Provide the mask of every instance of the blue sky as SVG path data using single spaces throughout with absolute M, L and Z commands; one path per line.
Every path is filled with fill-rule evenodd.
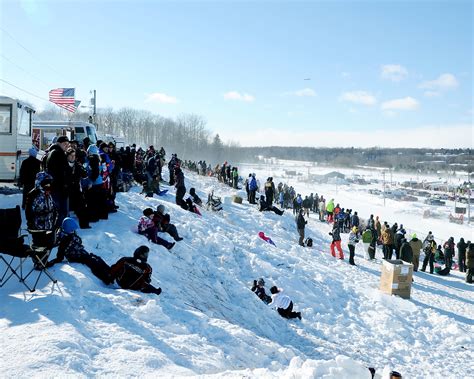
M 196 113 L 205 117 L 209 129 L 244 145 L 365 146 L 402 146 L 473 147 L 473 6 L 471 1 L 397 1 L 338 2 L 320 1 L 293 2 L 267 1 L 162 2 L 158 1 L 8 1 L 1 1 L 0 78 L 47 100 L 49 88 L 76 87 L 77 97 L 86 104 L 90 89 L 97 89 L 99 107 L 111 106 L 116 109 L 127 106 L 173 117 L 182 113 Z M 0 81 L 1 94 L 30 100 L 40 109 L 48 103 Z

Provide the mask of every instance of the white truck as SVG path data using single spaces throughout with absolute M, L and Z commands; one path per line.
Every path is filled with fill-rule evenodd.
M 22 161 L 28 157 L 28 151 L 32 146 L 32 116 L 36 111 L 26 104 L 21 102 L 16 99 L 4 96 L 0 96 L 0 180 L 5 181 L 12 181 L 17 179 Z
M 77 140 L 81 145 L 84 138 L 89 137 L 91 144 L 95 144 L 97 141 L 97 135 L 95 126 L 91 123 L 80 121 L 34 121 L 32 125 L 32 136 L 33 144 L 40 150 L 45 150 L 58 136 L 65 135 L 71 140 L 72 139 Z

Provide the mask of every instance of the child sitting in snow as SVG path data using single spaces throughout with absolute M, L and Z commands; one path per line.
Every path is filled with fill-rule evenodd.
M 253 287 L 252 285 L 251 291 L 255 293 L 264 303 L 268 305 L 270 302 L 271 304 L 272 298 L 268 295 L 266 294 L 264 286 L 265 284 L 263 277 L 253 281 Z
M 285 318 L 290 319 L 295 318 L 299 318 L 301 321 L 301 312 L 293 312 L 293 303 L 288 296 L 283 294 L 283 290 L 274 286 L 270 288 L 272 302 L 268 305 L 275 307 L 280 315 Z
M 68 217 L 63 220 L 61 228 L 57 236 L 57 240 L 59 241 L 59 245 L 56 258 L 48 262 L 45 266 L 50 267 L 57 263 L 62 262 L 66 258 L 71 263 L 80 263 L 89 267 L 94 275 L 100 279 L 106 284 L 112 283 L 110 276 L 110 268 L 102 258 L 96 255 L 87 252 L 84 247 L 81 239 L 76 233 L 76 231 L 79 227 L 78 223 L 73 219 Z
M 145 197 L 151 197 L 155 194 L 159 195 L 160 191 L 159 183 L 160 183 L 159 177 L 155 174 L 152 178 L 152 179 L 148 184 L 148 180 L 146 180 L 142 183 L 143 185 L 143 189 L 141 193 L 145 193 Z
M 147 208 L 143 211 L 143 215 L 140 217 L 138 225 L 138 233 L 145 236 L 154 243 L 161 245 L 165 247 L 169 250 L 173 247 L 175 243 L 171 243 L 157 236 L 158 229 L 153 221 L 154 212 L 152 208 Z

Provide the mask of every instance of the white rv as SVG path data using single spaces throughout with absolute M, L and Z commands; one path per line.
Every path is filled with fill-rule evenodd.
M 32 139 L 31 135 L 32 129 L 32 115 L 35 111 L 27 105 L 15 99 L 8 97 L 0 96 L 0 180 L 9 181 L 16 180 L 19 174 L 19 170 L 22 162 L 28 155 L 28 151 L 32 146 Z

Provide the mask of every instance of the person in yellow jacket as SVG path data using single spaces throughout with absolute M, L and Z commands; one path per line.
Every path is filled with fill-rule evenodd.
M 422 241 L 418 239 L 416 233 L 413 233 L 412 236 L 411 240 L 409 242 L 413 252 L 413 260 L 414 272 L 418 271 L 419 263 L 420 252 L 423 246 Z
M 335 206 L 334 205 L 334 199 L 331 199 L 328 203 L 326 207 L 327 217 L 327 219 L 328 223 L 334 222 L 333 221 L 333 214 Z

